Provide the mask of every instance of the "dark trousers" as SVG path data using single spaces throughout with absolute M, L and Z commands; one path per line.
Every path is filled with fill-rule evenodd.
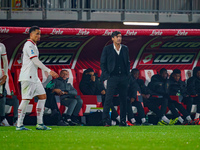
M 182 101 L 182 104 L 183 102 L 186 106 L 186 109 L 189 114 L 191 113 L 192 106 L 193 102 L 193 99 L 190 97 L 184 97 Z
M 83 102 L 81 98 L 63 98 L 65 99 L 61 99 L 61 105 L 63 105 L 68 107 L 66 114 L 67 115 L 71 116 L 73 114 L 74 116 L 78 116 L 79 113 L 81 109 Z
M 103 109 L 103 119 L 110 119 L 109 113 L 112 103 L 114 93 L 115 95 L 115 91 L 118 87 L 119 92 L 120 104 L 120 121 L 126 121 L 126 113 L 127 105 L 126 107 L 127 102 L 126 97 L 127 97 L 128 81 L 128 76 L 111 76 L 107 81 L 107 88 L 105 101 Z
M 118 117 L 118 115 L 117 111 L 114 106 L 117 106 L 119 105 L 118 102 L 118 99 L 119 98 L 114 98 L 114 100 L 113 101 L 116 101 L 117 101 L 117 102 L 114 103 L 117 103 L 116 105 L 113 104 L 113 102 L 112 102 L 111 105 L 110 109 L 112 110 L 111 115 L 111 119 L 114 120 Z M 105 99 L 105 95 L 102 95 L 102 105 L 104 106 Z
M 48 89 L 45 89 L 47 97 L 46 101 L 45 106 L 46 107 L 51 109 L 51 111 L 55 110 L 59 111 L 55 97 L 55 94 L 50 91 L 52 90 Z
M 197 111 L 195 112 L 200 113 L 200 96 L 195 97 L 193 99 L 193 103 L 197 105 Z
M 55 94 L 50 91 L 52 90 L 48 89 L 45 89 L 47 97 L 46 101 L 45 106 L 46 107 L 51 109 L 51 112 L 54 112 L 56 109 L 57 113 L 56 111 L 56 116 L 55 116 L 58 123 L 62 118 L 61 113 L 60 112 L 56 101 Z
M 132 109 L 132 106 L 135 106 L 137 109 L 138 114 L 141 119 L 144 118 L 145 118 L 145 114 L 144 109 L 141 103 L 141 102 L 135 100 L 133 103 L 130 103 L 130 99 L 128 99 L 127 104 L 127 108 L 128 118 L 129 120 L 135 117 L 134 116 Z
M 173 100 L 169 100 L 168 103 L 168 107 L 171 111 L 174 117 L 176 118 L 180 116 L 177 110 L 176 111 L 176 107 L 184 117 L 186 117 L 190 115 L 187 111 L 183 106 L 182 104 L 178 103 L 178 102 Z
M 154 112 L 159 118 L 160 120 L 165 114 L 167 109 L 168 103 L 168 99 L 166 98 L 158 98 L 150 97 L 147 103 L 146 103 L 148 108 Z M 159 106 L 161 106 L 160 110 L 159 107 Z
M 14 117 L 15 118 L 19 117 L 18 116 L 18 113 L 19 101 L 16 96 L 12 96 L 12 98 L 8 98 L 4 97 L 0 98 L 0 116 L 3 117 L 5 116 L 5 105 L 13 106 L 14 110 L 13 109 Z

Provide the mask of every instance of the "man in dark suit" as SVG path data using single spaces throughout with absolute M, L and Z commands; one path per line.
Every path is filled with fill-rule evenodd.
M 129 51 L 127 46 L 121 44 L 122 38 L 122 36 L 120 32 L 116 31 L 114 32 L 113 32 L 111 37 L 112 37 L 113 44 L 109 45 L 105 47 L 104 48 L 102 53 L 100 63 L 101 61 L 101 67 L 102 71 L 101 80 L 103 81 L 107 80 L 107 89 L 105 101 L 103 111 L 103 118 L 105 126 L 110 126 L 110 118 L 109 114 L 110 108 L 112 101 L 116 88 L 117 88 L 119 92 L 120 104 L 120 126 L 127 126 L 126 121 L 126 109 L 127 101 L 126 101 L 128 85 L 130 70 Z

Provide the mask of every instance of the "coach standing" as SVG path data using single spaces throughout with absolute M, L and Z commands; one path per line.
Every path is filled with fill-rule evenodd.
M 104 125 L 106 126 L 110 126 L 111 122 L 109 114 L 110 108 L 114 94 L 116 89 L 119 91 L 120 103 L 120 126 L 127 126 L 126 121 L 126 107 L 127 103 L 126 98 L 127 94 L 128 84 L 130 70 L 129 51 L 127 46 L 121 44 L 122 40 L 122 36 L 120 32 L 116 31 L 114 32 L 113 32 L 111 36 L 112 38 L 113 44 L 109 45 L 105 47 L 104 48 L 102 53 L 100 63 L 101 61 L 101 68 L 102 72 L 101 79 L 103 81 L 107 80 L 107 88 L 105 101 L 103 111 L 103 117 Z

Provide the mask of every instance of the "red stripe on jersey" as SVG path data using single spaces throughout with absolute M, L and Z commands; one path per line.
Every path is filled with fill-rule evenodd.
M 29 58 L 31 59 L 35 57 L 37 57 L 37 55 L 33 56 Z
M 1 56 L 8 55 L 6 54 L 1 54 Z
M 35 46 L 36 44 L 30 39 L 26 40 L 29 41 L 33 43 Z

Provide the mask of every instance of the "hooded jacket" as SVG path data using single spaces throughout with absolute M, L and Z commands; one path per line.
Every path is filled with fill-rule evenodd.
M 190 95 L 200 95 L 200 78 L 197 77 L 197 72 L 200 71 L 200 67 L 195 67 L 193 70 L 193 76 L 188 79 L 187 82 L 187 91 L 188 91 Z
M 154 95 L 161 96 L 165 96 L 169 94 L 169 81 L 168 79 L 164 79 L 158 74 L 154 75 L 153 75 L 151 79 L 151 81 L 148 85 L 148 87 L 151 91 L 151 94 Z
M 137 97 L 137 92 L 138 90 L 140 94 L 141 92 L 141 91 L 136 79 L 132 76 L 131 76 L 129 80 L 128 93 L 128 97 L 131 98 L 132 98 L 136 99 Z
M 83 94 L 84 95 L 101 95 L 101 91 L 104 90 L 105 90 L 103 83 L 101 82 L 100 81 L 96 74 L 95 75 L 95 81 L 92 81 L 91 79 L 91 75 L 87 74 L 86 75 L 86 71 L 84 71 L 81 82 L 80 82 L 79 86 L 80 90 Z
M 187 88 L 185 82 L 184 82 L 180 79 L 181 80 L 177 81 L 171 76 L 173 75 L 172 73 L 169 80 L 170 82 L 169 91 L 169 95 L 177 95 L 175 94 L 179 93 L 184 97 L 185 97 L 190 94 L 187 92 Z
M 146 94 L 144 95 L 151 94 L 151 92 L 147 86 L 145 85 L 143 80 L 138 78 L 139 79 L 136 79 L 137 82 L 141 91 L 141 94 Z

